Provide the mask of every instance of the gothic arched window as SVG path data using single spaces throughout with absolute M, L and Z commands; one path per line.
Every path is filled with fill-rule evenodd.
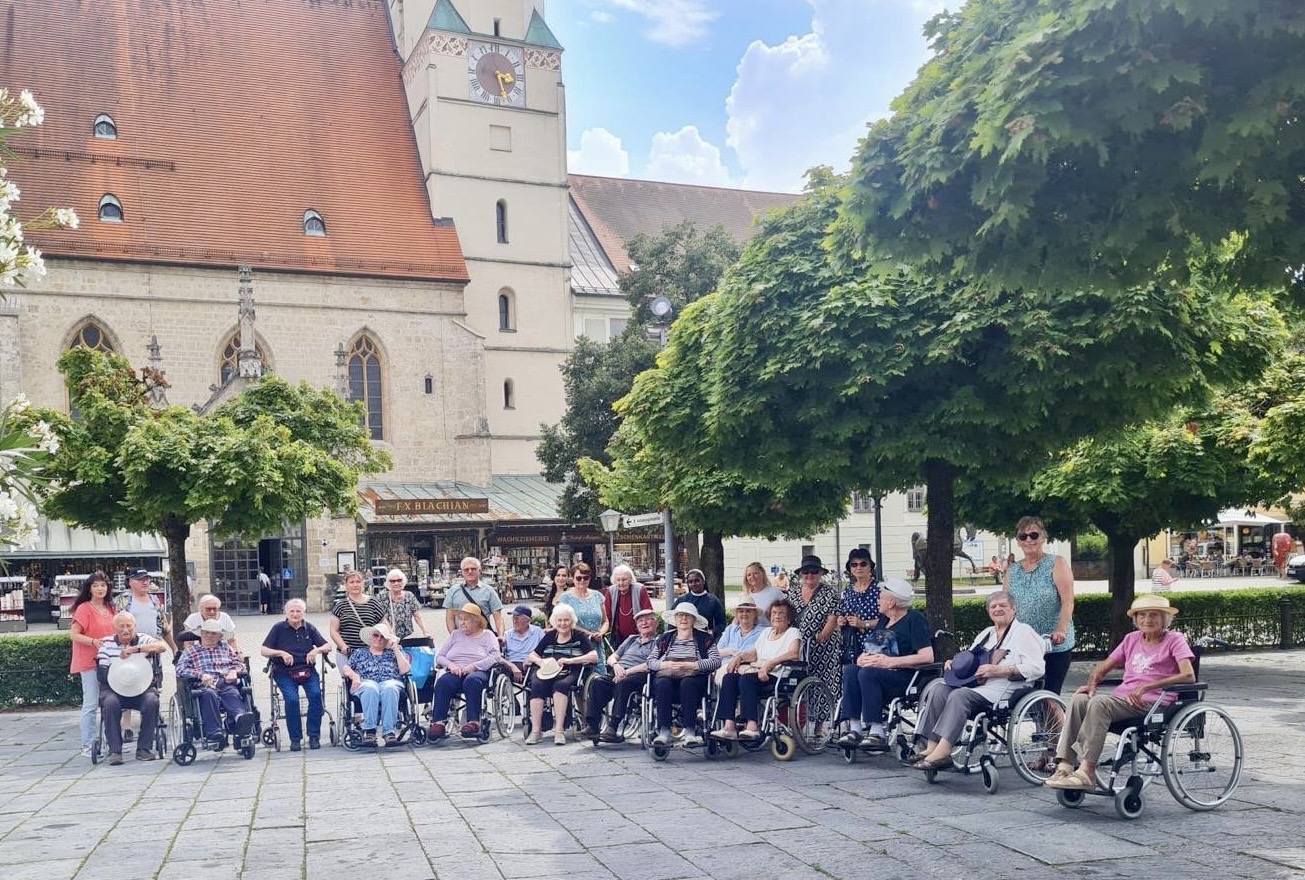
M 364 402 L 364 425 L 369 431 L 372 440 L 383 440 L 383 384 L 380 354 L 374 341 L 368 334 L 362 334 L 354 342 L 348 354 L 349 399 Z
M 224 384 L 233 376 L 238 374 L 239 365 L 240 333 L 237 329 L 228 340 L 222 351 L 219 372 L 219 383 Z M 266 374 L 268 370 L 268 359 L 261 345 L 255 340 L 255 350 Z

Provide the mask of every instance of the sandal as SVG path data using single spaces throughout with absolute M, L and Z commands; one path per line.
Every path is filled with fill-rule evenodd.
M 918 761 L 911 765 L 915 769 L 923 771 L 939 771 L 952 768 L 952 760 L 950 756 L 943 758 L 934 760 L 930 760 L 922 755 Z

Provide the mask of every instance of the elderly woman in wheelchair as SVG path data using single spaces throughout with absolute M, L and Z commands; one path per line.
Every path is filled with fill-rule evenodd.
M 1045 643 L 1032 627 L 1016 619 L 1016 611 L 1009 593 L 997 590 L 988 597 L 987 610 L 992 624 L 981 632 L 968 650 L 945 664 L 945 676 L 930 685 L 924 696 L 924 706 L 917 729 L 917 735 L 927 739 L 927 748 L 908 757 L 908 762 L 925 771 L 944 769 L 952 765 L 952 754 L 966 724 L 975 715 L 991 708 L 1012 690 L 1012 683 L 1035 681 L 1043 676 Z
M 463 698 L 465 717 L 459 732 L 462 739 L 470 741 L 483 741 L 482 716 L 484 694 L 490 683 L 490 673 L 502 660 L 498 639 L 486 629 L 487 622 L 484 613 L 476 603 L 470 602 L 462 606 L 459 613 L 459 628 L 450 635 L 437 654 L 436 665 L 444 670 L 435 683 L 432 719 L 427 738 L 433 742 L 447 737 L 447 723 L 454 698 Z
M 1136 598 L 1128 613 L 1137 629 L 1127 635 L 1113 651 L 1091 671 L 1087 683 L 1073 694 L 1066 724 L 1060 738 L 1055 772 L 1045 783 L 1049 788 L 1067 790 L 1096 790 L 1101 787 L 1095 771 L 1111 724 L 1148 715 L 1153 707 L 1172 704 L 1177 696 L 1166 688 L 1195 683 L 1194 652 L 1183 635 L 1167 628 L 1178 611 L 1162 595 L 1146 594 Z M 1109 693 L 1102 692 L 1100 686 L 1105 676 L 1117 667 L 1124 668 L 1123 681 Z
M 785 599 L 779 599 L 770 606 L 772 625 L 761 629 L 759 637 L 748 647 L 729 656 L 722 664 L 721 688 L 716 713 L 722 721 L 721 728 L 711 733 L 712 738 L 722 740 L 757 740 L 763 735 L 759 728 L 761 699 L 788 667 L 800 659 L 801 635 L 799 628 L 791 625 L 795 616 L 793 606 Z M 741 602 L 736 615 L 756 614 L 756 605 L 749 603 L 747 607 Z M 739 708 L 745 729 L 738 731 L 735 718 L 735 708 Z

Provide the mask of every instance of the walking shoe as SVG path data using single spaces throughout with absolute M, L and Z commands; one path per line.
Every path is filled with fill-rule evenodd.
M 111 766 L 118 766 L 123 764 L 123 758 L 121 753 L 110 753 L 107 763 Z
M 480 734 L 480 723 L 475 721 L 464 723 L 460 729 L 460 736 L 465 739 L 478 739 Z
M 852 748 L 859 746 L 862 741 L 862 733 L 855 731 L 850 731 L 837 740 L 837 746 Z
M 555 745 L 565 745 L 567 742 L 567 737 L 565 731 L 555 731 L 553 735 L 553 741 Z
M 695 732 L 686 734 L 683 740 L 683 746 L 687 748 L 699 747 L 704 744 L 703 738 Z
M 757 730 L 745 729 L 739 732 L 739 738 L 742 740 L 756 740 L 760 738 L 762 734 Z
M 122 733 L 122 743 L 127 744 L 134 742 L 135 738 L 134 730 L 130 729 L 125 729 Z
M 665 747 L 670 745 L 671 736 L 669 731 L 662 731 L 657 734 L 653 740 L 653 746 Z
M 362 742 L 362 745 L 366 747 L 375 747 L 377 744 L 377 735 L 375 729 L 364 731 Z
M 239 715 L 235 721 L 235 735 L 243 739 L 251 736 L 255 731 L 257 719 L 254 713 L 250 712 L 246 712 Z
M 92 757 L 93 747 L 89 745 L 81 747 L 80 756 L 83 757 L 88 758 Z
M 152 761 L 158 759 L 158 756 L 152 750 L 146 749 L 138 749 L 136 753 L 136 761 Z
M 206 736 L 204 743 L 205 747 L 213 751 L 220 751 L 225 748 L 226 742 L 226 737 L 220 734 Z
M 710 736 L 714 739 L 725 741 L 735 741 L 739 739 L 739 734 L 737 730 L 733 729 L 722 729 L 711 731 Z
M 1074 774 L 1074 770 L 1068 762 L 1060 762 L 1057 766 L 1053 774 L 1043 782 L 1043 786 L 1054 788 L 1062 788 L 1064 783 Z
M 299 752 L 302 750 L 301 741 L 297 740 L 292 740 L 289 745 L 289 751 L 294 752 Z
M 308 741 L 308 746 L 310 750 L 316 750 L 320 749 L 321 745 L 320 738 L 318 737 L 310 737 Z
M 399 741 L 396 733 L 394 732 L 384 733 L 384 739 L 385 747 L 392 748 L 398 745 Z
M 579 735 L 581 739 L 595 739 L 599 734 L 598 730 L 594 726 L 586 724 L 586 725 L 580 733 Z
M 540 743 L 542 739 L 542 733 L 538 730 L 532 730 L 525 740 L 525 745 L 534 745 Z
M 871 753 L 883 753 L 888 751 L 888 744 L 885 738 L 879 735 L 870 735 L 863 740 L 861 747 L 864 750 Z
M 624 742 L 625 738 L 619 735 L 616 730 L 609 728 L 600 733 L 598 739 L 600 743 L 615 744 L 619 744 Z
M 435 722 L 430 725 L 428 729 L 428 739 L 432 741 L 438 740 L 447 737 L 446 725 L 441 722 Z
M 1094 790 L 1098 788 L 1097 780 L 1085 772 L 1081 768 L 1074 771 L 1062 779 L 1059 784 L 1050 787 L 1070 790 Z M 1050 785 L 1054 776 L 1045 783 Z

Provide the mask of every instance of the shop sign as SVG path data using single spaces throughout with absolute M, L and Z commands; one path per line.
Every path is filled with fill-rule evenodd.
M 373 505 L 376 516 L 391 516 L 437 514 L 481 514 L 489 512 L 488 498 L 450 498 L 446 499 L 377 499 Z

